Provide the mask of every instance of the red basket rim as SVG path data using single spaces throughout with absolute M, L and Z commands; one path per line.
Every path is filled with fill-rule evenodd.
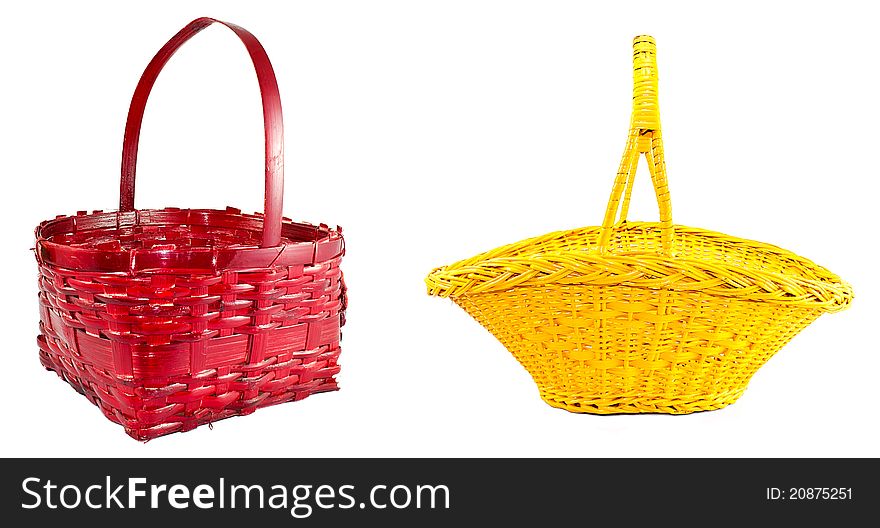
M 261 249 L 258 245 L 243 245 L 180 249 L 158 248 L 100 248 L 77 246 L 50 240 L 57 235 L 97 229 L 120 229 L 138 226 L 166 226 L 177 225 L 222 226 L 261 232 L 263 225 L 263 214 L 245 214 L 234 208 L 224 210 L 167 208 L 163 209 L 145 209 L 126 212 L 113 211 L 109 212 L 96 211 L 90 214 L 83 211 L 71 216 L 61 216 L 42 222 L 36 229 L 36 256 L 40 263 L 73 270 L 106 273 L 116 272 L 127 275 L 155 272 L 188 274 L 193 273 L 216 273 L 228 269 L 266 268 L 274 266 L 311 265 L 340 256 L 344 253 L 344 241 L 339 227 L 334 229 L 324 224 L 317 225 L 295 222 L 287 218 L 283 219 L 281 245 Z

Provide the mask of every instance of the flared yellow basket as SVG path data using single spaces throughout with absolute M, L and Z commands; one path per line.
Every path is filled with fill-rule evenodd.
M 853 298 L 851 287 L 830 271 L 779 247 L 701 229 L 673 224 L 660 130 L 655 40 L 647 35 L 634 39 L 634 86 L 631 128 L 602 226 L 556 232 L 508 245 L 434 270 L 426 279 L 429 294 L 451 298 L 494 335 L 531 374 L 544 400 L 550 405 L 571 411 L 601 414 L 632 413 L 687 413 L 721 408 L 739 399 L 752 375 L 789 340 L 823 313 L 845 309 Z M 639 155 L 646 156 L 660 211 L 660 222 L 626 222 Z

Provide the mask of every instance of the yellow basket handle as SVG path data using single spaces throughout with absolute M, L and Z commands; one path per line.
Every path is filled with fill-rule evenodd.
M 674 234 L 671 216 L 671 203 L 667 181 L 661 134 L 658 95 L 658 81 L 655 40 L 651 36 L 643 35 L 635 38 L 633 44 L 633 108 L 629 136 L 603 220 L 599 246 L 601 252 L 607 249 L 615 227 L 626 221 L 639 155 L 644 153 L 647 161 L 660 211 L 661 253 L 672 256 Z

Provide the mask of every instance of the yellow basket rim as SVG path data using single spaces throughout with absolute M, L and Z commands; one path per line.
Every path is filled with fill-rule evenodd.
M 802 268 L 804 273 L 785 273 L 745 267 L 718 260 L 687 257 L 687 250 L 670 256 L 658 251 L 600 252 L 597 244 L 587 245 L 585 235 L 600 233 L 602 227 L 594 226 L 558 231 L 508 244 L 433 270 L 425 279 L 429 295 L 456 298 L 461 295 L 504 291 L 519 287 L 540 287 L 552 284 L 601 286 L 624 286 L 685 291 L 699 290 L 714 296 L 817 308 L 830 312 L 840 311 L 848 306 L 853 297 L 852 287 L 835 274 L 807 259 L 775 245 L 737 237 L 714 231 L 675 224 L 673 228 L 677 237 L 714 239 L 740 245 L 771 258 L 791 261 L 793 269 Z M 538 249 L 544 242 L 565 237 L 571 245 L 581 240 L 584 249 L 528 252 L 529 248 Z M 614 228 L 617 233 L 627 230 L 653 231 L 662 228 L 658 222 L 626 222 Z

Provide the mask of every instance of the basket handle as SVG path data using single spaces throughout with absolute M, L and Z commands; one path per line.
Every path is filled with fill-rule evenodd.
M 128 114 L 123 144 L 120 189 L 120 212 L 134 211 L 136 164 L 140 131 L 146 103 L 154 83 L 165 64 L 182 45 L 199 32 L 214 23 L 219 23 L 231 29 L 245 45 L 255 68 L 261 93 L 265 134 L 265 188 L 263 230 L 261 247 L 274 247 L 280 245 L 282 216 L 283 186 L 283 123 L 279 91 L 273 68 L 264 49 L 256 37 L 242 27 L 207 17 L 203 17 L 192 21 L 165 44 L 148 64 L 134 92 Z
M 667 181 L 661 134 L 658 97 L 658 81 L 655 40 L 651 36 L 643 35 L 635 38 L 633 44 L 633 106 L 629 136 L 615 180 L 602 225 L 599 247 L 602 252 L 607 249 L 615 226 L 626 221 L 639 155 L 645 154 L 659 207 L 661 244 L 662 253 L 672 255 L 674 231 L 671 216 L 671 203 Z

